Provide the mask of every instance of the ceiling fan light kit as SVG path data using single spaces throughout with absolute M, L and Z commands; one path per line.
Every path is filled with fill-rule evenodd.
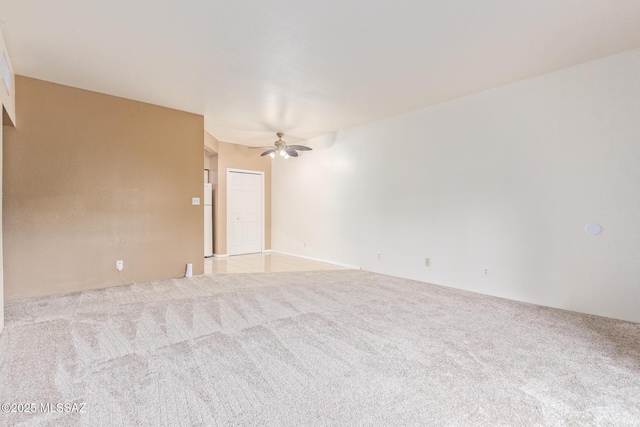
M 288 145 L 285 141 L 281 140 L 284 135 L 282 132 L 278 132 L 277 135 L 279 139 L 274 142 L 274 147 L 262 153 L 261 156 L 269 155 L 273 159 L 278 154 L 284 158 L 284 159 L 288 159 L 290 157 L 299 157 L 298 151 L 311 151 L 312 149 L 308 147 L 300 145 Z

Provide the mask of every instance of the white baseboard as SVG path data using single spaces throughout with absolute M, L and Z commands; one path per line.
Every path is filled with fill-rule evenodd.
M 228 254 L 214 254 L 210 257 L 223 258 L 231 256 Z M 273 251 L 269 249 L 270 250 L 265 250 L 261 253 L 270 253 Z
M 302 255 L 285 252 L 272 249 L 270 252 L 304 259 L 319 262 L 335 265 L 347 268 L 359 270 L 362 268 L 359 266 L 352 265 L 339 262 L 322 259 L 310 257 Z

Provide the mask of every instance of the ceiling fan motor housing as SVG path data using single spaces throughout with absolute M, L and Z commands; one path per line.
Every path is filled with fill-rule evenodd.
M 296 145 L 289 146 L 281 138 L 285 135 L 281 132 L 278 132 L 277 135 L 279 139 L 274 142 L 274 149 L 267 150 L 261 154 L 261 156 L 270 155 L 273 159 L 275 152 L 285 157 L 285 159 L 289 157 L 298 157 L 298 153 L 297 150 L 306 151 L 311 151 L 312 149 L 308 147 L 304 146 Z

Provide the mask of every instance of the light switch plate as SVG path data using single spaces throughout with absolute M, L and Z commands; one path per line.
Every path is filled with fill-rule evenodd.
M 198 197 L 193 197 L 192 200 L 192 205 L 200 205 L 200 198 Z

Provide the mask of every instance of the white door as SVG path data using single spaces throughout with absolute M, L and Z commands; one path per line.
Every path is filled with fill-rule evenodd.
M 262 203 L 263 199 L 263 175 L 259 174 L 228 171 L 227 193 L 228 204 L 227 210 L 228 222 L 227 242 L 229 255 L 256 253 L 262 251 L 263 215 Z

